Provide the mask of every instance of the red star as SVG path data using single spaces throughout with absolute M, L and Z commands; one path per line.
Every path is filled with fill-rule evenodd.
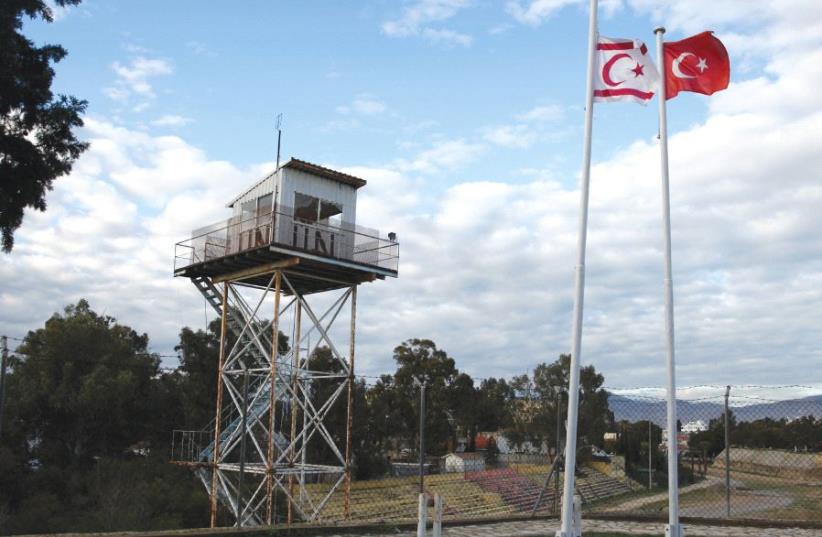
M 643 65 L 642 65 L 638 63 L 637 64 L 635 68 L 631 70 L 635 73 L 635 77 L 640 77 L 638 76 L 644 75 L 643 69 Z

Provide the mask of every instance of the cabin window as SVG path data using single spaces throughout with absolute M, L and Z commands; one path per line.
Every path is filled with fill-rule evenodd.
M 321 200 L 319 210 L 319 222 L 327 225 L 338 222 L 342 214 L 342 209 L 340 205 L 332 202 Z
M 315 223 L 338 225 L 341 219 L 342 212 L 342 208 L 339 204 L 317 198 L 315 197 L 297 192 L 295 193 L 294 214 L 295 218 L 306 222 Z
M 315 197 L 295 192 L 294 215 L 297 219 L 313 223 L 317 221 L 319 209 L 319 199 Z
M 273 194 L 269 193 L 259 197 L 257 200 L 257 208 L 258 214 L 265 215 L 269 214 L 272 210 Z
M 250 200 L 248 201 L 242 202 L 241 207 L 241 212 L 244 213 L 252 213 L 255 211 L 256 207 L 256 200 Z

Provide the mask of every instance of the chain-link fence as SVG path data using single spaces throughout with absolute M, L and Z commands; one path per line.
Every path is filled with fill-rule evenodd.
M 637 491 L 631 495 L 589 505 L 589 511 L 636 514 L 667 514 L 667 456 L 670 444 L 678 445 L 680 516 L 790 521 L 822 521 L 822 397 L 789 398 L 785 396 L 792 387 L 730 387 L 725 395 L 701 395 L 699 388 L 682 390 L 678 399 L 679 429 L 674 437 L 664 429 L 666 412 L 664 397 L 633 393 L 629 396 L 611 395 L 609 405 L 614 414 L 616 429 L 603 440 L 612 460 L 597 465 L 605 473 L 620 474 L 625 481 L 632 481 Z
M 679 447 L 680 512 L 683 517 L 724 518 L 773 521 L 822 521 L 822 397 L 791 398 L 787 389 L 736 387 L 725 393 L 711 394 L 700 388 L 680 390 L 678 400 L 679 431 L 672 435 L 666 431 L 666 404 L 663 390 L 626 390 L 609 394 L 610 423 L 600 438 L 581 438 L 575 491 L 582 498 L 584 514 L 667 515 L 667 454 L 670 444 Z M 554 447 L 528 445 L 528 454 L 506 437 L 506 431 L 476 437 L 472 450 L 427 457 L 422 478 L 413 455 L 395 458 L 382 478 L 351 482 L 349 498 L 350 520 L 369 521 L 411 520 L 417 516 L 419 491 L 443 496 L 445 518 L 464 519 L 558 514 L 563 483 L 562 458 L 557 460 Z M 345 494 L 338 493 L 324 506 L 319 522 L 345 520 Z M 316 484 L 317 491 L 330 485 Z

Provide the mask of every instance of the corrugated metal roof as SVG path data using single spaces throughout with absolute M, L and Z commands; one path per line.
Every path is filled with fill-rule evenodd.
M 361 188 L 367 184 L 366 180 L 341 172 L 294 158 L 293 156 L 283 167 L 292 168 L 352 186 L 357 189 Z
M 366 180 L 341 172 L 292 157 L 279 168 L 290 168 L 345 184 L 353 187 L 359 189 L 367 184 Z M 230 201 L 227 206 L 231 207 L 241 198 L 247 194 L 258 185 L 277 173 L 277 169 L 254 183 Z

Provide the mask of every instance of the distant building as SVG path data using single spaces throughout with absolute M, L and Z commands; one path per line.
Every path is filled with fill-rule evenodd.
M 678 432 L 677 435 L 678 452 L 681 453 L 688 449 L 688 442 L 690 434 L 683 432 Z M 663 451 L 667 452 L 668 446 L 668 433 L 667 429 L 662 429 L 662 441 L 660 447 Z
M 703 432 L 708 430 L 708 425 L 704 421 L 700 420 L 696 420 L 687 423 L 682 426 L 682 433 L 689 433 Z
M 419 474 L 419 462 L 390 462 L 391 474 L 394 476 L 411 476 Z M 423 471 L 424 475 L 430 475 L 435 473 L 435 465 L 427 462 L 423 464 Z
M 484 435 L 489 434 L 493 435 L 500 454 L 512 454 L 516 453 L 523 454 L 534 454 L 545 455 L 549 453 L 550 451 L 546 443 L 543 441 L 541 446 L 536 446 L 529 441 L 523 441 L 521 444 L 515 445 L 506 438 L 504 434 L 500 433 L 480 433 Z
M 483 453 L 449 453 L 444 458 L 446 472 L 464 472 L 481 471 L 485 470 L 485 461 Z

